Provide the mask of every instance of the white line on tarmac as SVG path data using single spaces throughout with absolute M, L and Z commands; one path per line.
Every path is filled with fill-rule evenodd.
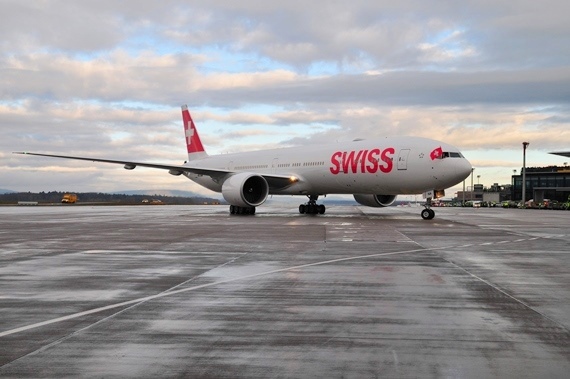
M 55 323 L 77 318 L 88 315 L 124 306 L 148 301 L 185 292 L 191 291 L 213 286 L 272 274 L 315 266 L 329 264 L 346 261 L 353 260 L 377 257 L 435 250 L 439 250 L 453 248 L 451 246 L 436 248 L 425 248 L 387 253 L 382 253 L 353 257 L 342 258 L 318 262 L 263 272 L 244 276 L 200 285 L 177 290 L 170 291 L 127 301 L 89 310 L 72 314 L 65 316 L 5 331 L 0 333 L 0 337 L 2 337 Z
M 172 291 L 163 292 L 153 295 L 127 301 L 85 311 L 76 313 L 61 317 L 5 331 L 0 333 L 0 338 L 44 326 L 85 316 L 124 306 L 148 301 L 181 293 L 187 292 L 222 284 L 283 272 L 291 271 L 316 266 L 361 259 L 413 253 L 451 249 L 469 246 L 471 245 L 466 245 L 456 246 L 451 246 L 428 248 L 424 248 L 386 253 L 381 253 L 352 257 L 347 257 L 295 266 L 253 274 L 235 278 L 204 284 Z M 510 242 L 521 242 L 527 239 L 518 239 Z M 488 243 L 484 243 L 480 245 L 485 245 Z

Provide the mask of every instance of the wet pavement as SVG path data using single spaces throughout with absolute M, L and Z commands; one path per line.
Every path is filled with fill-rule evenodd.
M 570 211 L 437 208 L 434 221 L 422 221 L 419 208 L 373 208 L 331 205 L 324 216 L 298 215 L 295 205 L 259 206 L 256 216 L 229 216 L 226 206 L 97 206 L 0 207 L 0 377 L 205 377 L 226 378 L 313 377 L 342 378 L 415 377 L 505 378 L 568 377 L 570 362 Z

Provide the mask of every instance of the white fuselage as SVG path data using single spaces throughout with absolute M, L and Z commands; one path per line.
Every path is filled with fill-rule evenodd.
M 192 167 L 215 168 L 236 172 L 249 172 L 260 174 L 287 175 L 297 179 L 285 188 L 270 190 L 270 194 L 304 195 L 309 194 L 321 195 L 328 194 L 416 194 L 431 190 L 448 188 L 464 180 L 472 172 L 472 166 L 460 153 L 458 149 L 448 144 L 429 139 L 414 137 L 387 137 L 382 139 L 368 140 L 357 140 L 352 142 L 278 149 L 211 156 L 189 162 Z M 222 182 L 205 175 L 185 173 L 188 178 L 207 188 L 221 193 Z M 442 154 L 434 158 L 434 153 L 438 148 Z

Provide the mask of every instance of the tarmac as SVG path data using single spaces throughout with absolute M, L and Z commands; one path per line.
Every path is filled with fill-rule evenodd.
M 449 208 L 435 208 L 436 218 L 430 221 L 421 220 L 419 208 L 393 207 L 379 209 L 356 206 L 329 206 L 325 215 L 300 215 L 296 204 L 259 206 L 255 216 L 229 216 L 228 206 L 88 206 L 0 207 L 0 378 L 98 377 L 281 378 L 387 378 L 391 377 L 512 378 L 565 378 L 570 374 L 570 212 L 541 210 Z

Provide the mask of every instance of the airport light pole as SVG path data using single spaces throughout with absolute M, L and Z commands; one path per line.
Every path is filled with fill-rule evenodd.
M 523 158 L 522 179 L 522 198 L 523 208 L 526 201 L 526 150 L 529 144 L 529 142 L 523 142 Z
M 473 189 L 474 191 L 473 184 L 473 173 L 475 168 L 472 168 L 471 179 L 471 188 L 470 197 L 470 201 L 473 201 Z

